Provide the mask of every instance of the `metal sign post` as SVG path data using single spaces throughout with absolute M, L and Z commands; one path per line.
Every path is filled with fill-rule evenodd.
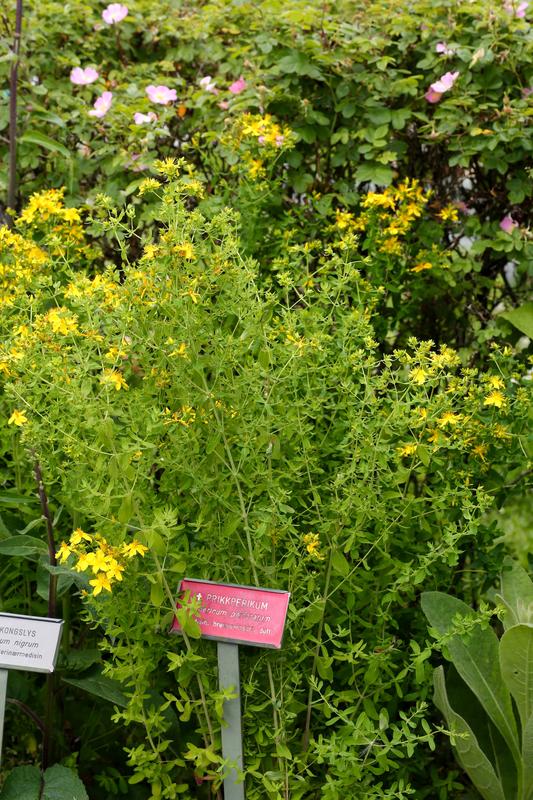
M 0 612 L 0 766 L 2 759 L 2 746 L 7 692 L 8 670 L 12 669 L 45 673 L 53 673 L 55 667 L 60 643 L 63 621 L 58 619 L 20 615 Z
M 220 691 L 232 686 L 237 696 L 233 699 L 224 701 L 223 716 L 225 724 L 221 730 L 222 753 L 223 759 L 233 765 L 224 780 L 224 800 L 245 800 L 245 785 L 239 774 L 243 772 L 243 757 L 239 665 L 239 645 L 252 645 L 280 650 L 290 596 L 290 592 L 229 584 L 222 584 L 201 580 L 183 579 L 178 590 L 181 595 L 195 597 L 200 603 L 200 607 L 194 618 L 199 625 L 202 637 L 217 641 L 219 683 Z M 181 633 L 181 627 L 176 617 L 170 632 Z
M 219 685 L 220 690 L 233 687 L 236 694 L 235 698 L 224 701 L 223 716 L 226 726 L 222 726 L 221 731 L 222 752 L 223 758 L 235 764 L 224 780 L 224 800 L 245 800 L 244 783 L 240 778 L 238 772 L 242 772 L 243 766 L 240 685 L 239 668 L 239 645 L 217 642 Z
M 8 671 L 0 668 L 0 767 L 2 763 L 2 747 L 3 739 L 4 721 L 6 704 L 7 692 Z

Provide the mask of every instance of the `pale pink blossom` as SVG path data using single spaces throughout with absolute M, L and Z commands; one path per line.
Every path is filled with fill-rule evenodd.
M 504 4 L 504 9 L 506 12 L 519 18 L 524 18 L 530 2 L 522 2 L 517 5 L 512 0 L 508 0 Z
M 88 67 L 84 69 L 80 67 L 74 67 L 70 74 L 70 80 L 73 84 L 80 85 L 87 85 L 92 83 L 98 79 L 99 75 L 97 71 L 93 67 Z
M 518 223 L 514 220 L 510 214 L 506 214 L 502 219 L 499 224 L 500 229 L 509 234 L 517 227 Z
M 454 72 L 447 72 L 437 81 L 431 84 L 425 95 L 426 100 L 431 103 L 437 103 L 441 98 L 442 94 L 452 88 L 460 73 L 458 71 Z
M 213 94 L 217 94 L 218 90 L 216 87 L 216 82 L 213 81 L 211 76 L 208 75 L 199 80 L 199 84 L 201 88 L 208 92 Z
M 240 93 L 246 89 L 247 85 L 246 81 L 241 76 L 238 80 L 234 82 L 228 87 L 230 92 L 235 95 Z
M 158 104 L 167 105 L 171 102 L 177 100 L 177 94 L 175 89 L 171 89 L 164 85 L 149 85 L 146 89 L 146 94 L 151 101 Z
M 112 3 L 106 7 L 106 8 L 102 13 L 102 18 L 109 26 L 120 22 L 128 15 L 128 10 L 127 6 L 117 3 Z
M 451 48 L 444 42 L 440 42 L 436 44 L 435 51 L 440 54 L 448 56 L 455 54 L 455 49 Z
M 134 122 L 138 125 L 142 125 L 148 123 L 155 122 L 158 118 L 156 113 L 150 112 L 146 114 L 137 111 L 134 115 Z
M 229 108 L 229 104 L 228 101 L 222 101 L 218 103 L 219 108 L 223 109 L 221 110 L 226 110 Z
M 528 97 L 533 94 L 533 86 L 531 87 L 522 88 L 521 93 L 522 91 L 522 96 L 525 100 Z
M 96 100 L 94 104 L 94 110 L 89 111 L 89 115 L 95 117 L 100 118 L 104 117 L 111 107 L 113 94 L 109 91 L 105 91 Z

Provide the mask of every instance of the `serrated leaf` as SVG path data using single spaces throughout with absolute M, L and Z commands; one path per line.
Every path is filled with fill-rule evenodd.
M 492 765 L 479 746 L 476 738 L 470 727 L 466 722 L 450 705 L 447 694 L 443 667 L 441 666 L 434 671 L 434 703 L 441 710 L 452 733 L 456 734 L 454 745 L 459 761 L 482 796 L 486 800 L 506 800 L 501 783 Z
M 42 800 L 89 800 L 88 795 L 83 784 L 80 779 L 73 770 L 58 764 L 56 764 L 46 770 L 44 774 L 44 786 L 42 796 Z
M 527 302 L 519 307 L 506 312 L 501 313 L 499 316 L 511 323 L 512 325 L 529 338 L 533 340 L 533 302 Z
M 9 774 L 5 782 L 3 789 L 0 793 L 0 800 L 40 800 L 41 774 L 39 769 L 34 766 L 20 766 L 13 769 Z
M 518 709 L 523 729 L 533 714 L 533 626 L 521 624 L 510 628 L 504 633 L 500 641 L 499 652 L 502 675 L 506 685 L 514 699 Z

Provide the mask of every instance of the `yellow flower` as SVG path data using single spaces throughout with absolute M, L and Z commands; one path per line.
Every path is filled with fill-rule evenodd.
M 420 367 L 416 367 L 410 371 L 410 378 L 415 384 L 420 385 L 424 384 L 427 378 L 428 378 L 428 374 L 426 370 Z
M 504 381 L 498 376 L 492 375 L 487 377 L 487 381 L 493 389 L 503 389 L 505 385 Z
M 512 435 L 504 426 L 500 424 L 496 424 L 493 429 L 493 433 L 496 438 L 502 440 L 511 439 Z
M 101 572 L 97 577 L 89 582 L 90 585 L 94 587 L 93 590 L 93 595 L 96 596 L 101 593 L 102 589 L 105 589 L 110 592 L 112 591 L 110 581 L 108 577 L 105 573 Z
M 90 553 L 84 554 L 82 553 L 79 557 L 78 561 L 75 566 L 74 569 L 79 572 L 85 571 L 94 564 L 95 557 L 94 553 Z
M 122 549 L 123 553 L 127 558 L 131 558 L 137 554 L 138 554 L 144 557 L 145 554 L 149 549 L 134 539 L 131 543 L 127 544 L 123 544 Z
M 107 368 L 106 367 L 103 374 L 100 379 L 100 382 L 105 385 L 112 385 L 116 391 L 123 389 L 128 390 L 129 387 L 123 376 L 119 371 Z
M 67 335 L 70 333 L 77 332 L 77 316 L 69 313 L 63 306 L 49 311 L 45 318 L 51 326 L 54 333 L 59 333 L 63 335 Z
M 432 429 L 429 431 L 428 442 L 432 443 L 438 446 L 446 441 L 446 437 L 442 432 L 437 429 Z
M 379 250 L 381 252 L 394 255 L 400 255 L 402 251 L 400 242 L 396 237 L 392 236 L 384 240 Z
M 111 579 L 115 579 L 122 582 L 122 572 L 124 571 L 124 567 L 120 564 L 114 558 L 110 558 L 109 564 L 106 569 L 107 576 Z
M 186 259 L 190 259 L 194 258 L 195 251 L 194 250 L 194 246 L 189 242 L 184 242 L 174 247 L 174 252 L 178 253 L 182 257 Z
M 20 427 L 28 422 L 25 412 L 21 411 L 15 409 L 12 413 L 8 421 L 8 425 L 15 425 Z
M 458 209 L 451 205 L 448 205 L 439 211 L 439 216 L 442 221 L 449 221 L 454 222 L 458 221 Z
M 75 546 L 79 544 L 84 540 L 88 542 L 92 542 L 92 536 L 86 533 L 82 529 L 78 528 L 71 534 L 70 540 L 70 545 Z
M 320 539 L 318 534 L 310 533 L 303 536 L 303 542 L 309 555 L 314 558 L 318 560 L 324 560 L 324 555 L 320 553 Z
M 336 210 L 336 216 L 335 225 L 339 230 L 343 230 L 347 228 L 352 224 L 354 219 L 352 214 L 346 211 Z
M 95 574 L 100 571 L 107 572 L 108 566 L 110 561 L 110 557 L 106 555 L 103 549 L 99 548 L 94 554 L 94 558 L 91 565 L 93 573 Z
M 486 460 L 485 456 L 488 450 L 487 445 L 483 444 L 478 444 L 472 449 L 472 453 L 480 459 L 481 461 L 485 462 Z
M 416 265 L 412 268 L 410 270 L 411 272 L 416 273 L 426 270 L 429 270 L 433 268 L 433 264 L 431 262 L 425 261 L 426 262 L 421 262 Z
M 408 444 L 397 448 L 398 452 L 401 457 L 404 457 L 415 454 L 417 449 L 417 444 Z
M 442 428 L 448 426 L 448 425 L 453 426 L 458 424 L 462 418 L 462 415 L 449 411 L 443 414 L 437 421 L 438 426 Z
M 62 542 L 59 548 L 56 553 L 56 558 L 60 563 L 64 563 L 68 558 L 72 552 L 70 547 L 66 542 Z
M 498 408 L 505 407 L 506 399 L 502 392 L 498 390 L 493 390 L 485 399 L 483 405 L 490 406 L 494 406 Z

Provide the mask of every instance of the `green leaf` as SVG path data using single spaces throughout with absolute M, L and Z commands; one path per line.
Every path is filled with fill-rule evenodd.
M 524 767 L 523 778 L 523 800 L 533 800 L 533 716 L 531 716 L 523 730 L 522 747 L 522 758 Z
M 452 709 L 447 696 L 443 667 L 441 666 L 434 670 L 434 703 L 441 710 L 452 733 L 456 735 L 454 745 L 459 762 L 485 800 L 506 800 L 501 783 L 492 765 L 479 746 L 478 742 L 470 727 L 461 716 Z
M 3 491 L 5 492 L 0 493 L 0 504 L 19 506 L 24 505 L 24 506 L 33 505 L 38 502 L 36 498 L 29 497 L 16 494 L 12 494 L 7 491 Z
M 39 555 L 47 552 L 47 545 L 43 540 L 27 535 L 15 535 L 0 541 L 0 554 L 12 556 L 20 556 Z
M 490 628 L 482 629 L 478 624 L 466 636 L 457 634 L 451 636 L 447 643 L 447 647 L 455 667 L 465 682 L 476 695 L 487 713 L 501 733 L 510 749 L 517 764 L 520 760 L 517 729 L 510 696 L 502 677 L 499 661 L 499 643 L 495 632 Z M 470 607 L 456 598 L 441 592 L 427 592 L 422 594 L 422 608 L 432 627 L 436 629 L 440 635 L 450 634 L 454 629 L 454 618 L 459 617 L 471 618 L 475 615 Z
M 56 764 L 46 770 L 44 774 L 44 787 L 42 795 L 42 800 L 89 800 L 88 795 L 82 782 L 73 770 L 58 764 Z
M 503 678 L 516 703 L 523 729 L 533 714 L 533 626 L 521 624 L 510 628 L 504 633 L 500 641 L 499 653 L 501 669 Z
M 19 143 L 33 144 L 38 145 L 49 151 L 60 153 L 62 155 L 66 158 L 70 159 L 71 155 L 70 151 L 61 143 L 37 131 L 32 131 L 30 130 L 23 134 L 18 140 Z
M 338 550 L 334 550 L 332 553 L 332 567 L 335 572 L 345 577 L 349 574 L 350 570 L 350 565 L 346 558 L 342 552 Z
M 103 675 L 99 669 L 93 671 L 90 675 L 80 678 L 62 678 L 63 682 L 89 693 L 97 696 L 120 707 L 126 707 L 128 703 L 127 697 L 123 694 L 121 684 Z
M 527 302 L 519 307 L 506 312 L 501 313 L 499 316 L 512 324 L 516 328 L 528 337 L 533 340 L 533 302 Z
M 0 793 L 0 800 L 40 800 L 41 774 L 39 769 L 34 766 L 20 766 L 13 769 L 9 774 L 5 782 L 3 789 Z
M 495 595 L 497 599 L 502 601 L 508 611 L 503 620 L 505 630 L 521 623 L 529 624 L 533 623 L 533 583 L 524 569 L 510 558 L 508 556 L 504 561 L 501 579 L 501 593 Z
M 356 180 L 363 182 L 371 181 L 374 183 L 381 186 L 387 186 L 391 184 L 394 174 L 392 169 L 379 163 L 364 163 L 356 170 Z

